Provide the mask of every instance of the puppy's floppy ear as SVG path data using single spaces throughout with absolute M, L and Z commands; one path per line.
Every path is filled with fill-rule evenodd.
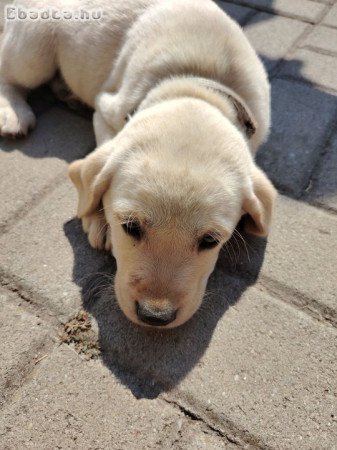
M 79 198 L 77 216 L 81 218 L 86 215 L 91 214 L 98 206 L 104 193 L 105 193 L 108 188 L 111 181 L 112 168 L 112 164 L 109 157 L 112 152 L 111 145 L 107 145 L 105 144 L 100 147 L 90 154 L 84 159 L 75 161 L 70 165 L 68 173 L 70 178 L 77 188 Z
M 252 170 L 251 178 L 252 180 L 251 186 L 248 193 L 245 198 L 243 204 L 243 211 L 248 215 L 245 219 L 244 227 L 246 232 L 260 236 L 266 236 L 269 231 L 274 205 L 277 193 L 272 184 L 262 170 L 260 169 L 254 164 Z

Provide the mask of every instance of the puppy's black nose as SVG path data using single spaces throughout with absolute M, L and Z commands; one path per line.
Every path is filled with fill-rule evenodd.
M 166 308 L 162 310 L 156 309 L 144 302 L 140 303 L 136 301 L 136 312 L 139 319 L 143 322 L 149 325 L 156 326 L 163 326 L 168 324 L 175 320 L 176 316 L 176 311 L 173 307 Z

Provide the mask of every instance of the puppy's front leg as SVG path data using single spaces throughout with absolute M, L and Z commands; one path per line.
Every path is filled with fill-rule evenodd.
M 26 135 L 29 130 L 34 127 L 36 121 L 34 113 L 26 102 L 24 89 L 21 89 L 10 84 L 0 77 L 0 135 L 14 137 Z
M 82 225 L 83 229 L 88 236 L 88 240 L 91 246 L 96 249 L 104 249 L 108 251 L 112 250 L 111 238 L 111 234 L 110 227 L 105 218 L 104 211 L 102 210 L 98 210 L 89 215 L 82 216 Z
M 99 110 L 96 110 L 93 117 L 93 123 L 96 140 L 98 146 L 102 145 L 104 143 L 109 140 L 113 139 L 117 133 L 111 126 L 107 123 Z
M 54 34 L 50 31 L 48 23 L 27 21 L 14 21 L 6 23 L 0 54 L 0 135 L 14 137 L 27 134 L 28 130 L 34 127 L 36 121 L 34 113 L 26 101 L 26 95 L 28 90 L 34 89 L 51 78 L 56 70 L 56 64 L 54 40 Z

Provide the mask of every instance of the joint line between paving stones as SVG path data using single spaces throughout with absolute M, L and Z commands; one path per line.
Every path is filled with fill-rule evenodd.
M 258 438 L 250 433 L 246 430 L 243 430 L 236 426 L 233 422 L 226 418 L 222 417 L 220 421 L 216 413 L 202 413 L 206 409 L 205 405 L 199 404 L 195 398 L 192 399 L 192 402 L 188 400 L 189 395 L 183 394 L 179 391 L 179 402 L 178 400 L 162 396 L 159 398 L 163 399 L 166 403 L 173 405 L 181 411 L 184 415 L 190 419 L 199 421 L 209 428 L 212 432 L 225 439 L 229 442 L 236 445 L 240 448 L 247 448 L 247 445 L 256 450 L 272 450 L 272 447 L 265 444 Z M 196 405 L 199 412 L 194 411 L 191 407 L 187 406 L 192 403 L 195 407 Z
M 298 46 L 299 49 L 308 50 L 314 53 L 319 54 L 320 54 L 332 57 L 336 57 L 337 55 L 337 51 L 334 51 L 320 48 L 313 45 L 307 44 L 302 45 L 304 46 Z
M 318 302 L 315 298 L 310 297 L 303 293 L 265 275 L 261 275 L 256 285 L 257 286 L 262 286 L 274 299 L 285 303 L 306 314 L 316 321 L 325 326 L 332 326 L 333 328 L 337 328 L 337 319 L 336 312 L 331 308 Z
M 255 10 L 259 12 L 263 12 L 268 13 L 272 15 L 293 19 L 299 21 L 303 23 L 307 23 L 315 26 L 318 22 L 322 20 L 326 13 L 329 9 L 330 11 L 331 5 L 326 5 L 326 7 L 323 11 L 319 20 L 319 21 L 312 21 L 303 17 L 293 14 L 275 10 L 263 6 L 255 5 L 250 4 L 248 0 L 222 0 L 222 1 L 236 5 L 247 7 Z
M 172 400 L 169 400 L 165 398 L 162 399 L 168 404 L 172 405 L 178 409 L 188 418 L 193 421 L 196 421 L 201 422 L 207 426 L 207 428 L 220 437 L 228 440 L 228 442 L 233 443 L 238 446 L 238 443 L 224 434 L 215 427 L 206 422 L 199 416 L 195 413 L 183 406 Z
M 36 294 L 32 292 L 30 288 L 20 281 L 16 275 L 12 274 L 5 270 L 0 266 L 0 285 L 7 290 L 14 293 L 18 296 L 24 301 L 26 305 L 29 305 L 30 311 L 37 315 L 42 319 L 47 322 L 51 325 L 56 326 L 60 324 L 60 322 L 56 317 L 59 312 L 60 311 L 50 310 L 42 306 L 44 304 L 49 305 L 48 299 L 40 294 Z
M 326 4 L 322 11 L 320 16 L 318 20 L 316 21 L 315 25 L 319 25 L 321 24 L 323 20 L 330 11 L 331 10 L 333 5 L 329 4 Z M 313 0 L 309 0 L 311 1 Z
M 327 205 L 319 201 L 319 200 L 307 198 L 304 197 L 303 199 L 312 206 L 320 210 L 322 210 L 328 214 L 334 217 L 336 217 L 337 213 L 337 208 L 335 208 L 332 206 Z
M 43 306 L 44 305 L 50 305 L 48 298 L 41 294 L 34 292 L 30 286 L 26 286 L 16 275 L 1 267 L 0 264 L 0 286 L 9 291 L 14 293 L 24 301 L 30 312 L 38 316 L 45 321 L 54 326 L 62 325 L 72 317 L 77 308 L 75 308 L 73 312 L 67 315 L 64 320 L 59 320 L 58 316 L 61 312 L 56 309 L 50 309 Z M 98 272 L 102 272 L 105 266 L 103 266 L 96 271 Z
M 65 173 L 61 173 L 50 181 L 50 183 L 44 187 L 41 191 L 37 192 L 35 196 L 31 200 L 31 201 L 24 205 L 13 213 L 8 219 L 4 225 L 0 226 L 0 235 L 4 235 L 10 231 L 13 225 L 14 225 L 26 217 L 26 215 L 32 211 L 36 207 L 45 199 L 45 197 L 51 193 L 63 183 L 67 180 Z
M 332 29 L 335 30 L 337 29 L 337 26 L 325 23 L 320 24 L 326 28 Z
M 337 107 L 336 109 L 333 118 L 329 124 L 328 129 L 327 135 L 322 144 L 317 149 L 318 155 L 314 164 L 313 163 L 313 168 L 307 179 L 306 187 L 304 191 L 300 197 L 300 199 L 307 200 L 308 197 L 310 197 L 310 193 L 309 189 L 312 183 L 314 184 L 321 169 L 323 162 L 324 157 L 329 151 L 332 147 L 333 138 L 334 138 L 337 132 Z M 333 214 L 333 212 L 330 210 L 329 212 Z

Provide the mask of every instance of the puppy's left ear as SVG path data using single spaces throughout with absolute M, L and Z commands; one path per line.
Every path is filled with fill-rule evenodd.
M 247 215 L 244 226 L 246 232 L 252 234 L 259 236 L 267 236 L 269 232 L 272 217 L 273 209 L 277 193 L 275 189 L 270 181 L 261 169 L 259 169 L 254 163 L 252 170 L 251 178 L 252 182 L 249 191 L 244 200 L 242 209 Z

